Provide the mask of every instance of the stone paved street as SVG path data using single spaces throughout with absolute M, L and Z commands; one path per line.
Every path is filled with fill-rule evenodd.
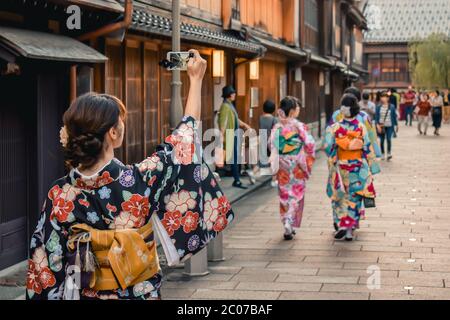
M 185 282 L 165 282 L 163 286 L 163 298 L 169 299 L 366 299 L 450 299 L 450 127 L 445 125 L 440 138 L 418 136 L 416 129 L 404 126 L 402 121 L 398 138 L 394 140 L 393 162 L 382 162 L 383 173 L 376 178 L 376 185 L 378 193 L 377 208 L 369 210 L 354 241 L 350 243 L 334 241 L 329 199 L 325 196 L 325 186 L 327 175 L 325 157 L 322 153 L 315 166 L 313 177 L 309 182 L 303 224 L 294 241 L 287 242 L 282 239 L 282 227 L 279 221 L 276 192 L 268 186 L 240 201 L 234 208 L 239 217 L 224 236 L 226 262 L 210 263 L 210 275 Z M 381 271 L 381 289 L 370 290 L 367 285 L 367 268 L 377 266 Z

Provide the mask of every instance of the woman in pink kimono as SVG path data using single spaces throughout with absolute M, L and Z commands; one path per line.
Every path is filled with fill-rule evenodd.
M 294 228 L 300 228 L 304 206 L 304 201 L 306 182 L 309 178 L 311 174 L 312 166 L 315 160 L 315 142 L 312 136 L 308 132 L 307 126 L 298 120 L 301 105 L 297 98 L 291 97 L 285 97 L 280 104 L 279 115 L 280 121 L 272 128 L 271 141 L 272 156 L 271 163 L 273 172 L 277 174 L 280 203 L 280 212 L 281 218 L 284 228 L 284 238 L 287 240 L 292 240 L 295 233 Z

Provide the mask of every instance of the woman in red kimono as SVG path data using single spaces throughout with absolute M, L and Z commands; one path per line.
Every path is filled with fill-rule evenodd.
M 194 57 L 190 59 L 187 72 L 190 79 L 190 89 L 185 111 L 185 116 L 177 128 L 151 156 L 140 163 L 132 165 L 124 165 L 114 158 L 114 150 L 122 145 L 126 110 L 121 101 L 115 97 L 103 94 L 90 93 L 76 99 L 64 115 L 64 125 L 61 136 L 67 163 L 71 169 L 68 175 L 54 182 L 44 203 L 38 224 L 31 240 L 27 284 L 27 299 L 160 299 L 161 276 L 153 230 L 157 232 L 169 264 L 176 264 L 189 258 L 200 250 L 234 219 L 230 204 L 219 188 L 210 170 L 198 155 L 201 144 L 196 138 L 196 119 L 200 119 L 202 81 L 206 68 L 206 61 L 193 49 Z

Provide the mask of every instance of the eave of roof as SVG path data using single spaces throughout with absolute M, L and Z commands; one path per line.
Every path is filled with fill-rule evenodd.
M 182 22 L 180 25 L 180 30 L 181 38 L 187 40 L 214 45 L 220 47 L 240 50 L 254 54 L 260 54 L 264 52 L 265 48 L 260 45 L 243 39 L 230 32 L 224 31 L 214 31 L 208 28 L 190 23 Z M 172 21 L 170 18 L 161 16 L 143 8 L 135 8 L 133 12 L 133 17 L 130 29 L 133 30 L 170 37 L 172 33 Z
M 0 44 L 15 56 L 21 56 L 30 59 L 46 60 L 72 62 L 87 63 L 101 63 L 107 61 L 107 57 L 81 42 L 69 37 L 65 36 L 29 30 L 6 27 L 0 26 Z

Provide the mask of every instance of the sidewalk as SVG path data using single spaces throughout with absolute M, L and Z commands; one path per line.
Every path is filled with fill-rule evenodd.
M 234 205 L 237 219 L 224 235 L 224 241 L 226 261 L 209 264 L 211 273 L 207 276 L 193 279 L 187 282 L 164 282 L 162 292 L 164 299 L 369 299 L 450 299 L 450 126 L 445 125 L 439 137 L 418 135 L 415 128 L 405 127 L 402 121 L 398 139 L 394 140 L 393 162 L 382 162 L 383 173 L 375 178 L 378 195 L 376 209 L 368 210 L 366 220 L 362 222 L 354 242 L 334 242 L 329 198 L 325 194 L 325 185 L 327 178 L 326 158 L 322 155 L 315 165 L 313 176 L 308 185 L 303 223 L 294 241 L 287 242 L 282 239 L 282 227 L 279 220 L 276 190 L 266 186 Z M 370 270 L 380 270 L 380 288 L 371 290 L 367 285 Z

